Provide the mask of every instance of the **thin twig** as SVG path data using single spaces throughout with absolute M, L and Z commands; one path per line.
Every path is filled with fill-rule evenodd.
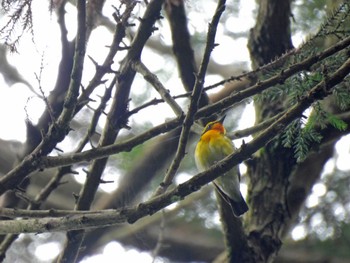
M 91 211 L 63 210 L 49 209 L 51 210 L 36 210 L 5 208 L 0 208 L 0 215 L 4 217 L 13 218 L 34 218 L 55 217 L 60 217 L 78 215 L 91 215 L 95 214 L 112 213 L 116 211 L 112 209 L 108 210 Z
M 244 89 L 241 92 L 235 93 L 217 102 L 199 110 L 198 114 L 196 115 L 196 119 L 209 115 L 217 111 L 221 107 L 229 108 L 247 98 L 257 94 L 266 89 L 272 86 L 283 82 L 288 78 L 298 72 L 309 68 L 316 63 L 318 63 L 323 60 L 346 48 L 350 45 L 350 37 L 347 37 L 329 48 L 316 54 L 301 62 L 290 65 L 287 72 L 285 71 L 269 79 L 257 83 Z M 233 76 L 209 86 L 202 88 L 206 91 L 223 85 L 227 82 L 244 79 L 242 78 L 256 79 L 259 73 L 267 72 L 279 65 L 284 63 L 286 59 L 293 55 L 299 54 L 304 48 L 300 48 L 298 49 L 292 50 L 273 62 L 250 72 L 244 73 L 238 76 Z M 134 114 L 143 109 L 149 106 L 164 102 L 162 99 L 154 99 L 129 112 L 130 114 Z M 191 96 L 191 92 L 187 92 L 173 97 L 173 99 L 184 98 Z M 219 110 L 225 110 L 223 108 Z
M 226 99 L 220 101 L 203 109 L 200 109 L 196 115 L 196 117 L 206 116 L 210 112 L 215 112 L 217 107 L 222 107 L 220 103 L 227 104 L 234 103 L 253 95 L 275 84 L 285 80 L 285 79 L 293 74 L 311 66 L 322 59 L 326 58 L 347 47 L 350 43 L 350 36 L 342 41 L 331 47 L 299 63 L 293 65 L 281 74 L 264 81 L 260 82 L 246 90 L 232 95 Z M 123 142 L 122 145 L 116 144 L 116 145 L 104 147 L 76 154 L 58 157 L 46 157 L 36 158 L 35 162 L 32 160 L 27 162 L 27 173 L 31 172 L 39 168 L 45 168 L 54 167 L 72 164 L 75 162 L 87 161 L 92 159 L 105 157 L 109 154 L 114 154 L 129 148 L 131 148 L 135 146 L 134 142 L 131 147 L 127 147 Z M 17 169 L 25 169 L 22 167 L 17 167 L 1 179 L 0 180 L 0 185 L 5 184 L 4 190 L 9 188 L 6 184 L 7 178 L 13 177 L 17 181 L 20 174 L 17 174 Z M 155 136 L 163 132 L 169 131 L 172 129 L 165 129 L 162 125 L 160 133 L 154 130 L 144 133 L 152 134 Z M 143 135 L 135 138 L 135 141 L 144 142 L 141 138 Z M 178 120 L 170 121 L 168 128 L 173 127 L 172 124 Z M 241 134 L 241 130 L 236 132 Z
M 48 156 L 42 157 L 37 161 L 40 163 L 39 167 L 44 168 L 63 166 L 65 166 L 77 163 L 84 161 L 89 161 L 95 159 L 100 159 L 108 156 L 114 154 L 125 151 L 130 151 L 136 146 L 143 143 L 152 138 L 163 133 L 173 130 L 181 124 L 184 118 L 185 117 L 181 116 L 180 117 L 159 125 L 145 132 L 130 139 L 126 140 L 122 142 L 85 151 L 80 153 L 76 153 L 57 157 Z
M 265 90 L 275 85 L 282 83 L 295 74 L 303 70 L 307 70 L 313 65 L 325 59 L 346 48 L 350 45 L 350 37 L 349 37 L 341 41 L 325 50 L 305 59 L 298 63 L 292 65 L 278 74 L 268 79 L 261 81 L 250 87 L 249 87 L 242 91 L 233 94 L 217 102 L 202 108 L 198 110 L 196 115 L 196 119 L 203 117 L 208 116 L 222 110 L 233 107 L 237 103 L 247 98 L 260 93 Z
M 259 82 L 253 86 L 241 92 L 233 94 L 230 96 L 213 104 L 199 110 L 194 119 L 198 119 L 204 116 L 207 116 L 223 108 L 227 108 L 231 107 L 236 103 L 260 92 L 276 84 L 284 81 L 292 75 L 298 72 L 311 67 L 311 66 L 349 46 L 350 42 L 350 37 L 348 37 L 329 48 L 301 62 L 291 65 L 290 67 L 280 74 L 267 80 Z M 6 190 L 14 188 L 21 179 L 25 176 L 39 168 L 43 164 L 43 168 L 48 167 L 54 167 L 64 165 L 65 162 L 70 163 L 69 158 L 65 159 L 61 162 L 53 157 L 55 161 L 55 164 L 45 164 L 48 159 L 42 158 L 44 164 L 36 161 L 42 159 L 35 155 L 30 155 L 22 163 L 0 179 L 0 194 L 4 193 Z M 91 153 L 87 154 L 85 159 L 80 156 L 76 158 L 81 161 L 105 156 L 102 149 L 98 154 L 95 155 Z M 70 156 L 72 161 L 75 157 Z M 230 81 L 228 79 L 224 81 Z
M 148 39 L 154 30 L 154 25 L 159 17 L 163 0 L 153 0 L 147 7 L 137 32 L 125 57 L 119 68 L 119 76 L 110 110 L 107 116 L 107 121 L 104 127 L 102 135 L 100 138 L 99 145 L 104 146 L 112 144 L 116 140 L 121 129 L 127 127 L 127 120 L 125 118 L 128 108 L 130 91 L 135 76 L 135 72 L 131 66 L 134 61 L 139 60 L 145 44 Z M 91 163 L 88 171 L 88 175 L 84 184 L 79 194 L 75 207 L 76 210 L 89 210 L 94 199 L 104 170 L 108 161 L 108 157 L 95 160 Z M 67 242 L 63 251 L 59 259 L 59 263 L 68 262 L 75 262 L 81 246 L 84 235 L 84 230 L 78 231 L 71 231 L 67 233 Z M 129 15 L 134 8 L 137 2 L 131 1 L 126 3 L 126 10 L 130 10 Z M 123 24 L 123 34 L 125 34 L 125 28 L 129 24 Z
M 108 226 L 126 222 L 132 223 L 147 215 L 150 215 L 169 205 L 177 200 L 180 200 L 216 178 L 221 174 L 227 171 L 247 158 L 274 138 L 278 134 L 282 131 L 285 126 L 295 119 L 301 116 L 304 111 L 314 102 L 328 96 L 330 91 L 346 77 L 350 72 L 350 59 L 348 59 L 336 72 L 310 90 L 310 92 L 265 130 L 258 135 L 254 140 L 244 145 L 238 150 L 221 161 L 218 162 L 207 170 L 198 174 L 175 188 L 138 205 L 137 207 L 125 208 L 111 213 L 88 215 L 77 215 L 68 217 L 33 219 L 24 219 L 0 221 L 0 234 L 31 232 L 46 232 L 61 231 L 71 229 L 84 229 Z
M 176 115 L 176 116 L 180 116 L 184 114 L 181 108 L 178 104 L 169 93 L 169 89 L 168 91 L 159 80 L 157 76 L 150 71 L 141 61 L 134 61 L 133 66 L 134 70 L 142 74 L 146 81 L 148 81 L 156 90 L 160 95 L 165 102 L 170 106 Z
M 47 135 L 43 138 L 41 142 L 31 154 L 32 155 L 26 157 L 21 163 L 7 174 L 0 179 L 0 195 L 4 193 L 7 189 L 15 187 L 18 183 L 20 181 L 33 170 L 30 168 L 35 162 L 38 157 L 46 155 L 52 151 L 56 146 L 56 144 L 64 139 L 66 135 L 70 130 L 69 124 L 73 116 L 80 87 L 85 53 L 85 1 L 78 1 L 78 3 L 83 2 L 82 7 L 83 11 L 78 12 L 78 29 L 75 51 L 74 63 L 71 80 L 65 99 L 64 107 L 61 113 L 57 119 L 49 128 Z
M 151 217 L 143 218 L 142 222 L 139 221 L 137 224 L 127 226 L 126 224 L 123 228 L 114 228 L 113 236 L 116 240 L 120 240 L 130 236 L 135 236 L 138 232 L 142 231 L 151 225 L 159 224 L 162 219 L 162 215 L 158 213 L 153 215 Z M 183 200 L 179 203 L 173 208 L 166 211 L 167 222 L 169 223 L 173 220 L 177 220 L 176 215 L 184 209 L 189 207 L 196 203 L 196 201 L 201 200 L 209 195 L 212 190 L 212 187 L 205 187 L 205 188 L 192 194 L 192 195 Z
M 104 94 L 101 99 L 99 106 L 94 110 L 94 113 L 92 118 L 87 132 L 80 142 L 75 152 L 81 152 L 94 133 L 95 133 L 98 122 L 101 115 L 105 109 L 107 105 L 107 103 L 110 99 L 112 90 L 117 80 L 117 76 L 115 76 L 110 84 L 106 89 Z
M 190 103 L 189 108 L 184 121 L 181 132 L 179 142 L 175 156 L 162 182 L 155 192 L 155 195 L 158 195 L 166 191 L 169 186 L 170 186 L 184 156 L 187 143 L 191 127 L 194 121 L 194 116 L 198 109 L 198 105 L 200 97 L 201 96 L 206 72 L 210 57 L 211 53 L 215 46 L 215 40 L 216 30 L 221 16 L 225 9 L 225 1 L 219 1 L 214 15 L 212 21 L 209 25 L 208 32 L 207 41 L 202 61 L 196 81 L 193 89 Z
M 264 121 L 253 126 L 248 128 L 227 133 L 227 136 L 232 140 L 241 138 L 246 137 L 253 134 L 257 133 L 265 129 L 283 115 L 287 111 L 284 111 Z
M 103 77 L 108 73 L 112 73 L 111 65 L 113 64 L 113 60 L 118 51 L 121 50 L 120 45 L 125 37 L 126 33 L 125 34 L 126 29 L 129 25 L 128 21 L 137 2 L 130 3 L 127 7 L 122 15 L 120 20 L 118 21 L 113 35 L 113 39 L 111 44 L 107 55 L 104 61 L 101 66 L 96 66 L 96 71 L 90 82 L 81 95 L 78 100 L 78 104 L 76 112 L 80 111 L 83 106 L 89 101 L 90 96 L 97 86 L 99 86 Z
M 165 223 L 165 211 L 166 210 L 162 209 L 161 214 L 161 220 L 159 228 L 159 232 L 157 242 L 155 247 L 152 252 L 152 256 L 153 258 L 152 263 L 154 263 L 156 259 L 160 252 L 160 251 L 164 246 L 164 241 Z

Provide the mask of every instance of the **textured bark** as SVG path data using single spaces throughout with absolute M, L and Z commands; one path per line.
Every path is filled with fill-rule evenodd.
M 301 164 L 296 164 L 292 150 L 286 148 L 281 145 L 281 139 L 277 138 L 260 151 L 248 164 L 249 184 L 249 201 L 251 208 L 246 222 L 249 242 L 254 251 L 255 262 L 272 262 L 282 245 L 282 239 L 292 225 L 312 187 L 318 178 L 325 163 L 333 154 L 333 144 L 328 145 L 320 150 L 317 154 L 312 154 Z M 290 1 L 269 0 L 261 0 L 256 26 L 251 31 L 249 46 L 253 67 L 256 68 L 268 63 L 276 57 L 281 55 L 293 47 L 291 42 L 290 27 L 291 12 L 290 7 Z M 268 103 L 264 101 L 255 103 L 256 115 L 256 121 L 259 123 L 285 109 L 284 103 L 285 97 L 280 98 Z
M 243 226 L 242 219 L 234 216 L 232 212 L 232 209 L 228 203 L 222 198 L 220 194 L 216 193 L 217 197 L 219 210 L 220 214 L 223 233 L 224 233 L 226 249 L 216 260 L 221 260 L 224 262 L 237 262 L 254 263 L 251 253 L 255 253 L 248 245 L 248 241 L 245 234 Z
M 259 6 L 259 10 L 255 27 L 251 29 L 248 46 L 251 56 L 253 68 L 256 68 L 272 61 L 287 51 L 293 48 L 291 37 L 290 21 L 291 15 L 291 0 L 284 0 L 280 1 L 276 0 L 269 1 L 265 0 L 261 0 Z
M 289 176 L 294 169 L 295 163 L 291 150 L 282 147 L 278 139 L 270 143 L 263 149 L 248 163 L 249 187 L 249 198 L 250 210 L 247 218 L 247 228 L 249 243 L 254 252 L 252 254 L 255 262 L 269 262 L 274 258 L 282 245 L 281 238 L 281 231 L 288 217 L 290 216 L 286 202 L 286 196 Z M 248 47 L 251 55 L 253 68 L 263 66 L 293 47 L 291 42 L 290 27 L 291 4 L 289 0 L 279 1 L 281 0 L 260 0 L 259 11 L 255 27 L 251 31 Z M 256 111 L 256 122 L 259 123 L 279 113 L 283 109 L 284 97 L 271 103 L 262 102 L 260 103 L 255 103 Z

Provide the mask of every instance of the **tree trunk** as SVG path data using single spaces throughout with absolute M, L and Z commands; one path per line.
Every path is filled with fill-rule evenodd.
M 248 235 L 249 243 L 254 253 L 254 262 L 269 262 L 275 257 L 281 246 L 281 231 L 288 217 L 290 217 L 286 201 L 287 188 L 289 177 L 295 166 L 295 162 L 291 151 L 283 147 L 279 138 L 277 138 L 256 154 L 252 160 L 248 162 L 249 192 L 249 198 L 250 210 L 247 217 Z M 251 31 L 248 47 L 250 51 L 253 68 L 257 68 L 270 62 L 287 51 L 293 48 L 291 40 L 290 26 L 291 4 L 290 0 L 261 0 L 256 25 Z M 277 114 L 283 110 L 284 98 L 282 97 L 272 103 L 264 101 L 259 102 L 255 101 L 256 117 L 256 122 L 259 123 Z
M 299 164 L 295 161 L 293 150 L 284 147 L 279 136 L 262 149 L 248 162 L 249 192 L 249 199 L 250 209 L 246 222 L 249 243 L 254 253 L 254 262 L 271 262 L 277 254 L 282 244 L 281 240 L 288 231 L 313 185 L 318 178 L 325 163 L 333 154 L 333 144 L 320 150 L 315 161 L 315 154 L 310 155 L 303 163 Z M 272 61 L 277 57 L 282 55 L 293 47 L 291 40 L 290 26 L 291 10 L 291 0 L 261 0 L 256 25 L 251 31 L 248 45 L 251 56 L 253 68 L 257 68 Z M 286 109 L 285 102 L 286 98 L 282 96 L 273 101 L 255 100 L 256 122 L 260 123 Z M 305 184 L 305 171 L 313 171 L 309 175 Z

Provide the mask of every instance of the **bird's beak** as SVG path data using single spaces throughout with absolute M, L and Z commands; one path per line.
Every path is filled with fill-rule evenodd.
M 222 125 L 224 121 L 224 120 L 226 117 L 226 115 L 224 115 L 218 120 Z

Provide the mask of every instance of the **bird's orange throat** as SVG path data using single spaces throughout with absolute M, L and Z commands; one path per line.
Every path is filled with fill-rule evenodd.
M 225 128 L 224 127 L 220 122 L 217 122 L 213 124 L 211 128 L 211 130 L 213 130 L 217 131 L 222 134 L 225 134 L 226 132 Z
M 203 134 L 200 139 L 200 141 L 204 142 L 208 142 L 212 139 L 217 138 L 217 137 L 222 135 L 221 134 L 218 130 L 209 130 Z
M 212 139 L 217 138 L 225 134 L 227 132 L 221 122 L 211 122 L 209 123 L 208 123 L 203 132 L 201 136 L 200 141 L 204 142 L 208 142 Z

